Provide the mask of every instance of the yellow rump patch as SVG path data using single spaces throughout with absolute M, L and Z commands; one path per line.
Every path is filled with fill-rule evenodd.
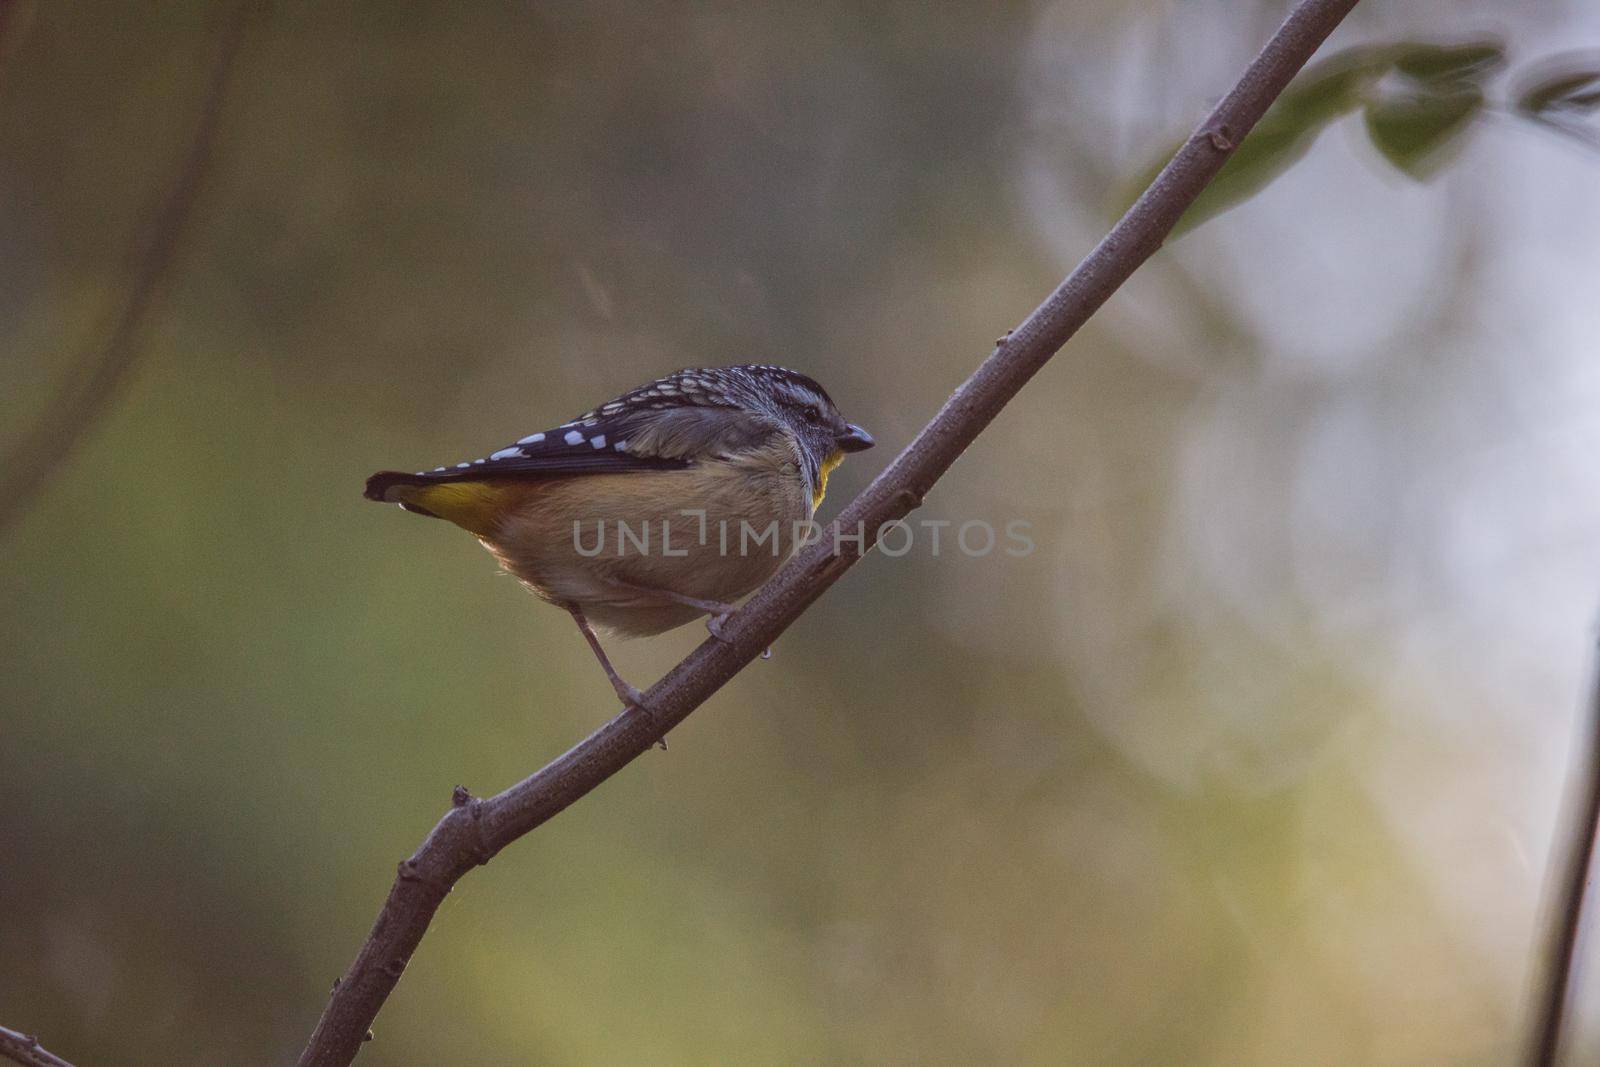
M 468 481 L 398 486 L 387 494 L 391 499 L 418 507 L 440 518 L 447 520 L 480 537 L 490 536 L 504 511 L 514 490 L 506 483 Z

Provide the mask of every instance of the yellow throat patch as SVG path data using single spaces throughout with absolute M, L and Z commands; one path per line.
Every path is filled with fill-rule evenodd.
M 819 507 L 825 496 L 828 479 L 832 471 L 843 461 L 844 451 L 836 449 L 823 461 L 819 468 L 817 485 L 812 496 L 812 506 L 813 512 Z

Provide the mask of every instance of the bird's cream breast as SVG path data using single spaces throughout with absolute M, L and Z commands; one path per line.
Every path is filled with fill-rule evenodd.
M 508 570 L 548 600 L 580 604 L 594 623 L 628 635 L 657 633 L 697 618 L 702 611 L 648 594 L 647 590 L 663 589 L 700 600 L 733 601 L 763 583 L 793 551 L 798 525 L 811 517 L 811 502 L 790 446 L 782 439 L 733 457 L 703 460 L 686 469 L 564 478 L 531 485 L 524 499 L 506 512 L 484 542 Z

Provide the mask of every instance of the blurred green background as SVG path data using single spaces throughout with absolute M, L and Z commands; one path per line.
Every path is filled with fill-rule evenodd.
M 1501 1064 L 1517 1050 L 1545 869 L 1600 602 L 1598 157 L 1492 115 L 1430 185 L 1385 170 L 1350 117 L 1263 194 L 1176 243 L 1126 288 L 949 473 L 919 518 L 1031 522 L 1032 556 L 869 558 L 671 740 L 459 886 L 446 903 L 358 1061 L 365 1065 L 730 1063 Z M 814 374 L 881 443 L 836 473 L 826 517 L 890 460 L 999 335 L 1032 307 L 1103 231 L 1115 189 L 1224 91 L 1288 6 L 1250 2 L 719 5 L 633 2 L 325 5 L 279 0 L 249 28 L 198 214 L 129 377 L 57 476 L 0 543 L 0 1018 L 84 1066 L 289 1063 L 370 925 L 394 872 L 462 785 L 490 793 L 533 771 L 613 713 L 610 693 L 567 617 L 532 600 L 460 531 L 360 500 L 365 475 L 474 457 L 679 366 L 771 360 Z M 0 100 L 0 451 L 19 442 L 109 325 L 192 132 L 227 9 L 207 3 L 39 2 L 8 28 Z M 1336 44 L 1474 31 L 1501 34 L 1515 58 L 1600 42 L 1594 4 L 1402 1 L 1361 6 Z M 625 677 L 646 684 L 704 637 L 693 628 L 613 648 Z

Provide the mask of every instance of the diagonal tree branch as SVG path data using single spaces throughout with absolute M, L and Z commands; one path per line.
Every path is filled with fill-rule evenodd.
M 15 521 L 67 460 L 112 401 L 141 352 L 140 335 L 150 309 L 172 269 L 209 166 L 220 123 L 225 98 L 248 22 L 259 0 L 240 0 L 230 13 L 210 72 L 200 114 L 173 184 L 155 220 L 152 238 L 137 266 L 128 296 L 103 345 L 81 356 L 71 380 L 35 424 L 0 462 L 0 532 Z M 3 30 L 8 0 L 0 0 L 0 26 Z
M 42 1047 L 35 1036 L 24 1034 L 0 1025 L 0 1056 L 24 1067 L 74 1067 L 71 1063 L 51 1053 Z
M 1559 822 L 1552 848 L 1551 866 L 1556 872 L 1555 891 L 1558 895 L 1551 913 L 1545 958 L 1535 963 L 1535 973 L 1541 977 L 1535 991 L 1535 1016 L 1528 1062 L 1536 1067 L 1553 1067 L 1557 1062 L 1576 959 L 1580 927 L 1600 829 L 1600 659 L 1596 659 L 1590 702 L 1580 726 L 1584 732 L 1578 747 L 1578 761 L 1567 800 L 1578 808 L 1570 814 L 1570 831 L 1563 831 Z M 1562 844 L 1567 832 L 1571 840 Z
M 1302 0 L 1229 92 L 1118 223 L 1049 297 L 998 345 L 909 445 L 841 514 L 817 543 L 799 552 L 723 626 L 724 639 L 706 640 L 645 694 L 655 714 L 625 710 L 537 773 L 492 798 L 474 798 L 458 786 L 452 807 L 400 868 L 378 918 L 348 972 L 338 981 L 299 1061 L 300 1067 L 345 1067 L 355 1057 L 381 1007 L 398 981 L 442 900 L 462 876 L 573 803 L 635 759 L 748 664 L 871 547 L 882 525 L 904 517 L 1029 380 L 1160 244 L 1276 97 L 1355 4 L 1354 0 Z

